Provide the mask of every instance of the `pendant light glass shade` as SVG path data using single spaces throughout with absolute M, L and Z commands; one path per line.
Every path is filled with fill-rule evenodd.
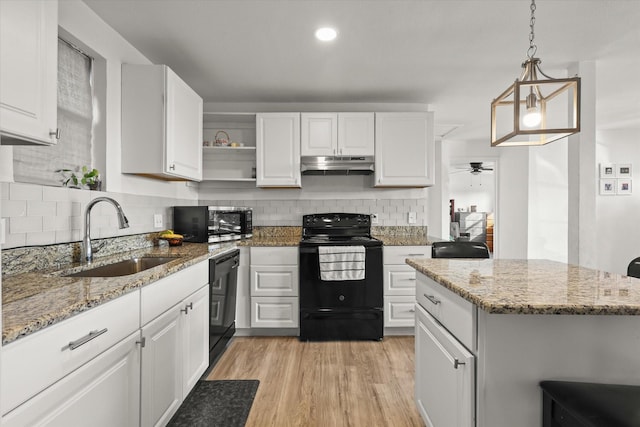
M 532 0 L 530 44 L 528 58 L 522 65 L 523 70 L 521 76 L 491 103 L 491 146 L 518 146 L 543 145 L 576 133 L 580 131 L 580 77 L 554 79 L 548 76 L 540 68 L 540 59 L 533 57 L 536 50 L 533 31 L 535 6 L 535 0 Z

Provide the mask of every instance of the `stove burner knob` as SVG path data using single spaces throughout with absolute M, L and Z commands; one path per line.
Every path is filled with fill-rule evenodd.
M 333 221 L 338 222 L 340 222 L 340 217 L 336 215 L 335 217 L 334 215 Z
M 338 299 L 342 302 L 343 301 L 345 300 L 345 296 L 344 295 L 340 295 Z

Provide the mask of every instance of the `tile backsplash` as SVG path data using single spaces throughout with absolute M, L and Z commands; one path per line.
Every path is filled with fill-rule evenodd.
M 254 226 L 301 226 L 303 214 L 330 212 L 350 212 L 368 214 L 377 214 L 378 222 L 375 226 L 426 226 L 427 199 L 316 199 L 294 200 L 196 200 L 94 191 L 18 183 L 0 183 L 0 194 L 2 199 L 0 216 L 5 219 L 5 230 L 6 240 L 3 248 L 12 248 L 74 242 L 82 240 L 85 208 L 91 199 L 102 196 L 112 197 L 120 203 L 130 223 L 130 228 L 119 230 L 114 207 L 107 203 L 96 204 L 91 213 L 91 238 L 103 238 L 152 232 L 172 227 L 172 206 L 185 205 L 250 206 L 254 211 Z M 155 228 L 153 222 L 154 214 L 162 214 L 164 223 L 162 228 Z M 407 224 L 408 212 L 416 212 L 416 224 Z

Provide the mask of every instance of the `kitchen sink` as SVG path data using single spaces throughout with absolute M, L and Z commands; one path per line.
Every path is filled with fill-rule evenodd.
M 65 275 L 68 277 L 113 277 L 131 275 L 172 261 L 177 259 L 177 257 L 139 257 L 125 260 L 118 262 L 84 270 L 74 273 Z

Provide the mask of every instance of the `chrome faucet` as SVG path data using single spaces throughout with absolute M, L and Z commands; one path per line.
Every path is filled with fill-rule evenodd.
M 111 203 L 116 209 L 120 229 L 129 228 L 129 223 L 119 203 L 114 199 L 107 197 L 98 197 L 90 201 L 85 210 L 84 235 L 82 246 L 82 261 L 89 263 L 93 261 L 93 253 L 90 235 L 90 213 L 93 206 L 102 201 Z

